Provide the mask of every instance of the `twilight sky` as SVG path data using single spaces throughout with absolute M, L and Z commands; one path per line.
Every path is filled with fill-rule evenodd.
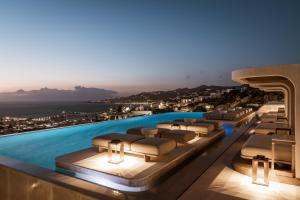
M 230 74 L 233 69 L 245 66 L 253 66 L 288 63 L 300 63 L 300 1 L 284 0 L 279 1 L 273 0 L 222 0 L 192 1 L 184 0 L 178 1 L 132 0 L 68 0 L 30 1 L 0 0 L 0 92 L 21 89 L 38 89 L 46 86 L 52 88 L 69 89 L 76 85 L 117 90 L 122 93 L 127 93 L 143 91 L 173 89 L 179 87 L 194 87 L 202 84 L 231 85 Z

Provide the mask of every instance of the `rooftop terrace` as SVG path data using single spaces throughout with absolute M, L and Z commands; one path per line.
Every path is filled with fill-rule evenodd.
M 281 66 L 239 70 L 233 73 L 233 79 L 267 91 L 279 91 L 285 94 L 284 104 L 263 106 L 257 113 L 245 108 L 236 108 L 204 114 L 207 121 L 203 122 L 199 113 L 171 114 L 132 119 L 111 123 L 105 123 L 95 126 L 82 126 L 75 132 L 66 135 L 66 129 L 59 130 L 61 134 L 59 138 L 68 141 L 66 148 L 59 148 L 55 143 L 62 145 L 64 141 L 52 140 L 49 134 L 49 143 L 39 145 L 41 150 L 43 146 L 55 146 L 51 151 L 60 153 L 51 155 L 51 165 L 45 165 L 49 169 L 23 162 L 31 159 L 21 161 L 6 157 L 0 157 L 0 194 L 3 199 L 37 199 L 43 198 L 54 199 L 178 199 L 198 199 L 202 197 L 206 199 L 300 199 L 299 163 L 299 122 L 299 108 L 297 104 L 299 97 L 299 65 L 283 65 Z M 108 159 L 109 145 L 100 146 L 110 135 L 96 137 L 100 142 L 95 145 L 95 137 L 100 129 L 104 132 L 108 128 L 110 132 L 120 131 L 122 136 L 115 144 L 127 144 L 124 163 L 114 164 L 107 163 Z M 128 129 L 145 125 L 157 128 L 154 135 L 145 135 L 141 128 L 135 141 L 129 135 Z M 255 161 L 263 162 L 265 167 L 264 171 L 258 166 L 258 175 L 265 174 L 265 186 L 254 184 L 255 176 Z M 9 139 L 4 138 L 2 152 L 13 151 L 6 154 L 21 156 L 16 158 L 24 158 L 19 154 L 13 154 L 15 148 L 6 144 Z M 217 138 L 211 138 L 211 131 L 221 130 L 225 128 L 225 134 L 216 134 Z M 166 154 L 160 154 L 161 146 L 167 144 L 171 146 Z M 158 152 L 153 159 L 149 149 L 154 150 Z M 150 143 L 149 136 L 156 138 L 157 143 Z M 142 152 L 138 151 L 134 148 L 137 144 L 142 146 Z M 278 173 L 287 168 L 290 173 Z M 192 135 L 193 139 L 186 139 L 187 134 Z M 57 168 L 52 167 L 55 157 Z M 25 155 L 24 159 L 35 154 Z M 37 138 L 43 134 L 35 134 Z M 122 152 L 122 147 L 116 151 Z M 216 124 L 222 123 L 221 128 Z M 19 137 L 26 137 L 25 133 Z M 61 149 L 68 150 L 61 153 Z M 25 149 L 20 146 L 21 152 Z M 82 144 L 79 149 L 78 143 Z M 37 153 L 38 157 L 43 155 Z M 29 144 L 33 141 L 28 140 Z

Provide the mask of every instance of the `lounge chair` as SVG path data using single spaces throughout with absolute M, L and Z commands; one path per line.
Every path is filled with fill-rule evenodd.
M 272 134 L 283 134 L 285 135 L 290 134 L 290 128 L 288 124 L 280 123 L 261 123 L 257 125 L 255 129 L 255 134 L 271 135 Z M 276 130 L 277 128 L 277 132 Z
M 176 148 L 176 144 L 175 140 L 171 139 L 161 138 L 146 138 L 142 136 L 138 135 L 130 134 L 110 133 L 112 134 L 103 135 L 95 137 L 92 142 L 93 145 L 99 148 L 99 152 L 103 152 L 102 151 L 107 149 L 108 147 L 108 143 L 113 140 L 119 140 L 124 143 L 124 151 L 131 154 L 139 155 L 143 155 L 145 159 L 146 162 L 150 160 L 151 157 L 155 157 L 158 158 L 163 155 L 169 153 Z
M 261 122 L 264 123 L 273 123 L 277 121 L 277 114 L 273 113 L 265 113 L 259 118 L 261 118 Z
M 288 123 L 288 122 L 287 118 L 280 118 L 278 119 L 277 119 L 275 123 L 289 124 Z
M 199 121 L 198 119 L 196 123 L 203 123 L 210 124 L 214 125 L 215 129 L 217 129 L 221 127 L 222 123 L 223 122 L 212 120 L 200 119 Z
M 101 150 L 101 148 L 106 149 L 108 146 L 108 144 L 110 141 L 118 139 L 124 143 L 124 149 L 126 150 L 130 150 L 131 148 L 131 144 L 137 141 L 145 138 L 144 136 L 138 135 L 125 134 L 115 133 L 111 133 L 109 134 L 103 135 L 93 138 L 92 143 L 93 145 L 99 147 Z
M 187 126 L 191 123 L 185 122 L 176 121 L 172 122 L 166 122 L 157 124 L 157 128 L 163 129 L 176 130 L 187 130 Z
M 204 115 L 205 119 L 212 120 L 222 120 L 233 121 L 239 119 L 243 116 L 252 112 L 252 109 L 250 108 L 241 108 L 237 109 L 234 108 L 230 109 L 221 111 L 217 111 L 206 113 Z
M 241 150 L 241 157 L 247 159 L 251 159 L 255 156 L 260 155 L 264 156 L 269 159 L 271 163 L 272 155 L 272 136 L 268 135 L 251 135 L 247 141 L 246 141 Z M 277 144 L 275 150 L 275 161 L 279 163 L 291 164 L 292 162 L 292 150 L 290 146 L 281 144 Z
M 131 153 L 137 154 L 144 155 L 145 161 L 147 162 L 148 160 L 149 162 L 152 157 L 157 158 L 159 158 L 161 156 L 169 153 L 176 148 L 176 144 L 175 140 L 171 139 L 161 138 L 144 138 L 146 139 L 139 140 L 131 144 Z
M 173 139 L 177 142 L 176 143 L 184 144 L 193 139 L 196 137 L 196 133 L 193 131 L 177 130 L 168 130 L 170 131 L 163 132 L 161 135 L 162 138 L 166 138 Z
M 206 135 L 210 132 L 214 131 L 215 129 L 215 125 L 211 123 L 207 123 L 203 122 L 203 123 L 198 122 L 200 123 L 195 123 L 191 125 L 188 126 L 186 130 L 188 131 L 192 131 L 196 133 L 200 136 L 201 135 Z
M 190 121 L 186 119 L 179 119 L 172 121 L 176 123 L 179 122 L 185 122 L 185 123 L 189 122 L 189 125 L 192 125 L 196 123 L 202 123 L 211 124 L 215 126 L 217 128 L 219 128 L 220 127 L 222 123 L 218 121 L 213 120 L 201 119 L 197 119 L 191 118 L 191 120 Z
M 163 129 L 176 130 L 192 131 L 199 135 L 206 135 L 210 132 L 216 129 L 215 123 L 203 121 L 194 123 L 183 122 L 181 121 L 178 121 L 174 122 L 169 122 L 157 124 L 157 128 Z

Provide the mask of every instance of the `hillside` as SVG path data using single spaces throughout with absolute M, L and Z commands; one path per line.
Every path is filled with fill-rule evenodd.
M 166 91 L 162 91 L 144 92 L 126 97 L 122 97 L 111 99 L 112 102 L 135 102 L 133 101 L 140 102 L 149 101 L 166 100 L 170 100 L 185 96 L 199 96 L 204 95 L 202 96 L 208 95 L 213 92 L 230 89 L 238 89 L 241 87 L 239 86 L 209 86 L 203 85 L 198 87 L 192 88 L 181 88 L 173 90 Z

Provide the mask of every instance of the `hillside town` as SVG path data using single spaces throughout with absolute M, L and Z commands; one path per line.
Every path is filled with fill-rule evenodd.
M 110 109 L 102 112 L 74 112 L 62 111 L 61 114 L 38 117 L 33 118 L 29 117 L 13 117 L 7 116 L 0 118 L 0 134 L 4 135 L 9 134 L 61 127 L 112 120 L 124 119 L 134 117 L 169 112 L 207 112 L 215 110 L 224 109 L 233 107 L 244 106 L 250 107 L 256 110 L 263 104 L 268 101 L 277 101 L 282 99 L 282 95 L 278 93 L 266 93 L 245 85 L 243 86 L 233 87 L 211 86 L 201 86 L 197 88 L 187 89 L 179 89 L 170 91 L 150 92 L 146 92 L 126 97 L 114 98 L 90 103 L 107 103 L 111 104 Z

